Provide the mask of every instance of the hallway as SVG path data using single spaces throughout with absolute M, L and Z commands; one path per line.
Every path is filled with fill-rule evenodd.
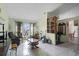
M 78 56 L 79 54 L 79 53 L 77 53 L 79 50 L 75 50 L 74 46 L 75 48 L 75 45 L 70 43 L 66 43 L 58 45 L 57 46 L 45 43 L 42 43 L 40 40 L 39 44 L 39 48 L 31 49 L 31 47 L 29 46 L 27 41 L 26 41 L 20 45 L 17 49 L 17 56 Z M 9 55 L 14 56 L 15 56 L 15 51 L 13 50 L 8 50 L 7 56 L 11 56 Z

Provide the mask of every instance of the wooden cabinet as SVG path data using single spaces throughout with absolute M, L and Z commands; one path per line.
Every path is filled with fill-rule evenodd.
M 47 32 L 50 33 L 56 33 L 57 31 L 57 18 L 58 17 L 55 16 L 47 18 Z

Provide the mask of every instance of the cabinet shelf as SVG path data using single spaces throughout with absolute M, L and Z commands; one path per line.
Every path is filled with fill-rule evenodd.
M 50 33 L 56 33 L 57 29 L 57 27 L 56 24 L 57 26 L 56 20 L 57 22 L 57 17 L 55 16 L 53 17 L 47 18 L 47 32 Z

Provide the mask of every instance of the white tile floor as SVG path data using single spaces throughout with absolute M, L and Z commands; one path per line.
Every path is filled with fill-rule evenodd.
M 69 48 L 57 46 L 52 45 L 48 44 L 43 44 L 45 45 L 41 45 L 41 49 L 44 49 L 45 53 L 46 52 L 51 56 L 74 56 L 75 54 L 74 50 Z
M 66 43 L 59 45 L 56 46 L 51 44 L 48 44 L 40 42 L 38 46 L 39 46 L 39 48 L 33 49 L 29 48 L 31 47 L 29 46 L 27 41 L 26 41 L 20 45 L 17 49 L 17 56 L 78 56 L 79 54 L 79 53 L 77 53 L 79 50 L 75 50 L 74 46 L 75 47 L 73 44 Z M 15 53 L 11 50 L 9 50 L 8 49 L 7 56 L 11 56 L 9 55 L 14 56 L 15 56 Z M 10 53 L 11 51 L 12 53 L 12 54 Z M 13 53 L 14 53 L 14 54 L 13 54 Z

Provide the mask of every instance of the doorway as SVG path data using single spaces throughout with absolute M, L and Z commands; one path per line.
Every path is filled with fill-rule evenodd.
M 62 32 L 61 39 L 60 37 L 61 42 L 69 43 L 67 42 L 71 43 L 76 44 L 78 39 L 78 20 L 75 20 L 75 18 L 69 18 L 71 19 L 60 20 L 58 24 L 60 24 L 62 26 L 60 26 L 58 25 L 58 32 L 60 30 Z M 61 24 L 62 23 L 66 24 L 64 26 L 62 25 Z
M 73 20 L 69 21 L 69 32 L 68 30 L 69 36 L 69 42 L 72 43 L 76 44 L 78 39 L 78 20 Z

